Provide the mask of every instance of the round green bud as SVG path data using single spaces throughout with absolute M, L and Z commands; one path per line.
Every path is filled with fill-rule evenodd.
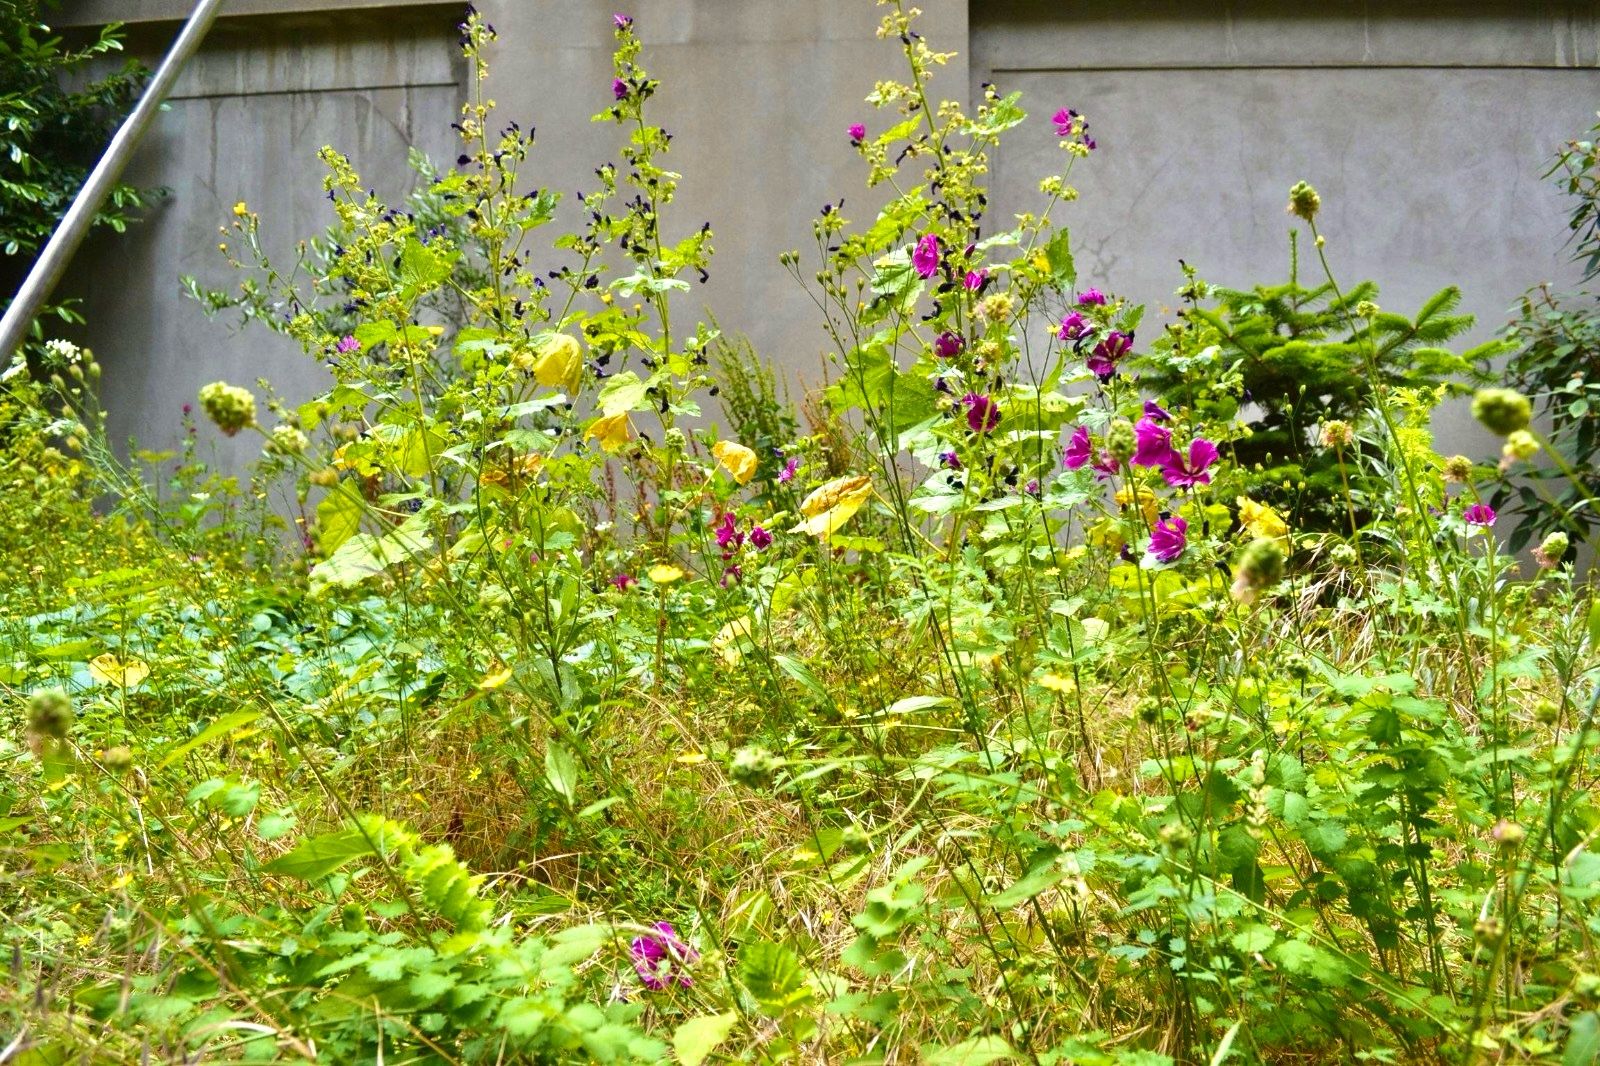
M 1123 418 L 1111 423 L 1107 435 L 1107 450 L 1111 457 L 1119 463 L 1126 463 L 1131 460 L 1137 449 L 1137 438 L 1133 424 Z
M 1515 390 L 1507 388 L 1480 389 L 1475 395 L 1472 404 L 1472 416 L 1488 430 L 1502 437 L 1527 428 L 1532 418 L 1532 406 L 1529 398 Z
M 256 400 L 249 390 L 218 381 L 202 387 L 198 394 L 198 400 L 207 417 L 227 436 L 235 436 L 240 430 L 256 424 Z
M 53 740 L 60 740 L 66 737 L 74 723 L 75 717 L 71 699 L 63 689 L 57 687 L 37 691 L 31 694 L 28 703 L 28 731 L 36 736 Z
M 1320 209 L 1320 196 L 1312 186 L 1303 180 L 1291 187 L 1287 212 L 1311 223 Z

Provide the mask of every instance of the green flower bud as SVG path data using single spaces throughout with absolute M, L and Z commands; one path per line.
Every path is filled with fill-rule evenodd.
M 204 386 L 199 390 L 198 399 L 203 411 L 224 434 L 230 437 L 256 423 L 256 404 L 254 396 L 249 390 L 218 381 Z
M 1544 569 L 1554 569 L 1560 565 L 1570 548 L 1570 541 L 1567 534 L 1560 531 L 1549 533 L 1532 553 L 1539 566 Z
M 1131 460 L 1137 449 L 1137 440 L 1134 426 L 1128 420 L 1118 420 L 1110 425 L 1107 435 L 1107 451 L 1119 463 L 1126 463 Z
M 72 701 L 66 692 L 60 688 L 48 688 L 31 693 L 28 704 L 28 731 L 35 736 L 52 740 L 63 740 L 70 731 L 75 719 Z
M 297 428 L 286 423 L 280 423 L 273 428 L 266 450 L 270 453 L 288 456 L 304 454 L 310 444 L 306 435 Z
M 730 768 L 730 776 L 737 782 L 747 785 L 758 785 L 768 780 L 781 764 L 774 754 L 761 746 L 747 746 L 736 750 Z
M 1515 852 L 1526 839 L 1526 830 L 1518 824 L 1507 819 L 1502 819 L 1492 828 L 1491 835 L 1502 851 L 1509 852 Z
M 1289 196 L 1288 212 L 1308 222 L 1312 222 L 1320 208 L 1320 196 L 1313 187 L 1304 181 L 1299 181 L 1291 188 Z
M 119 775 L 127 772 L 133 766 L 133 753 L 127 746 L 119 745 L 107 749 L 101 753 L 101 763 L 110 774 Z
M 1472 416 L 1491 432 L 1503 437 L 1520 430 L 1526 429 L 1531 420 L 1532 412 L 1531 401 L 1524 395 L 1510 388 L 1480 389 L 1475 395 L 1472 405 Z
M 1285 567 L 1285 557 L 1280 541 L 1270 538 L 1257 538 L 1247 545 L 1236 562 L 1235 582 L 1232 590 L 1234 598 L 1246 603 L 1250 602 L 1261 592 L 1271 588 L 1282 579 Z

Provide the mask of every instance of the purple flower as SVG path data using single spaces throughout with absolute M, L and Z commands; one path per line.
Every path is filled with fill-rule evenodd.
M 962 470 L 962 464 L 956 453 L 952 450 L 940 453 L 938 457 L 942 466 L 952 470 Z
M 610 579 L 610 583 L 619 591 L 626 591 L 629 587 L 638 584 L 637 579 L 624 572 L 620 572 Z
M 987 433 L 993 431 L 998 425 L 1001 419 L 1001 413 L 997 403 L 987 396 L 970 392 L 963 397 L 961 402 L 967 407 L 967 423 L 973 433 Z
M 629 93 L 629 87 L 627 83 L 619 78 L 614 78 L 613 87 L 614 98 L 619 101 L 627 97 Z
M 336 351 L 341 354 L 348 354 L 360 350 L 362 346 L 360 341 L 352 335 L 346 335 L 339 340 L 336 344 Z
M 773 540 L 772 534 L 757 524 L 751 530 L 749 534 L 749 543 L 758 550 L 763 550 L 770 546 Z
M 1026 484 L 1023 491 L 1028 495 L 1036 497 L 1039 495 L 1040 488 L 1038 479 L 1030 479 Z
M 1103 381 L 1115 375 L 1117 362 L 1131 350 L 1132 334 L 1125 335 L 1117 331 L 1111 331 L 1107 336 L 1097 343 L 1091 353 L 1086 359 L 1086 366 L 1099 378 Z
M 976 292 L 982 288 L 988 277 L 988 271 L 985 267 L 974 270 L 969 270 L 964 276 L 964 287 L 969 291 Z
M 1476 503 L 1466 508 L 1463 513 L 1463 519 L 1469 525 L 1487 528 L 1495 523 L 1497 515 L 1491 506 L 1481 503 Z
M 1090 462 L 1093 456 L 1093 448 L 1089 432 L 1085 426 L 1079 426 L 1072 435 L 1063 454 L 1063 464 L 1067 469 L 1078 470 Z
M 737 529 L 737 522 L 732 512 L 725 512 L 720 523 L 714 532 L 717 543 L 724 551 L 732 551 L 742 546 L 744 539 L 744 534 Z
M 919 239 L 912 256 L 913 265 L 918 275 L 924 279 L 932 277 L 938 271 L 940 263 L 939 238 L 933 234 L 926 234 Z
M 799 463 L 799 457 L 793 457 L 788 460 L 778 476 L 779 483 L 786 483 L 790 481 L 795 477 Z
M 628 15 L 618 13 L 613 15 L 613 24 L 615 29 L 620 32 L 629 29 L 633 23 L 633 18 Z
M 1160 519 L 1155 526 L 1149 541 L 1148 550 L 1150 554 L 1162 563 L 1170 563 L 1182 555 L 1186 549 L 1187 523 L 1181 516 Z
M 1161 464 L 1162 475 L 1169 485 L 1176 487 L 1189 487 L 1201 483 L 1210 484 L 1209 467 L 1218 460 L 1219 453 L 1215 443 L 1196 437 L 1190 444 L 1187 458 L 1173 449 L 1168 460 Z
M 1103 306 L 1108 302 L 1104 294 L 1097 289 L 1091 288 L 1079 295 L 1077 302 L 1079 306 Z
M 1175 458 L 1171 442 L 1171 431 L 1161 426 L 1153 419 L 1148 417 L 1140 419 L 1135 428 L 1136 449 L 1131 461 L 1133 465 L 1148 467 L 1163 466 Z
M 866 129 L 863 123 L 854 123 L 847 128 L 847 132 L 852 143 L 859 145 L 864 140 L 866 133 Z
M 1073 133 L 1073 123 L 1078 114 L 1073 109 L 1061 108 L 1052 117 L 1052 121 L 1055 125 L 1057 136 L 1063 138 L 1070 137 Z
M 953 358 L 965 349 L 965 338 L 959 334 L 947 330 L 941 333 L 934 342 L 934 348 L 935 354 L 942 358 L 948 359 Z
M 720 586 L 726 589 L 731 582 L 737 584 L 742 578 L 742 568 L 735 564 L 726 567 L 720 580 Z
M 679 938 L 670 922 L 654 922 L 653 932 L 634 938 L 630 946 L 630 952 L 635 970 L 645 987 L 654 991 L 664 991 L 672 982 L 686 989 L 693 984 L 684 967 L 697 961 L 700 955 Z
M 1158 422 L 1171 422 L 1172 415 L 1153 400 L 1145 400 L 1143 407 L 1143 413 L 1145 417 Z
M 1057 336 L 1064 341 L 1071 341 L 1082 337 L 1088 330 L 1088 324 L 1084 316 L 1077 311 L 1073 311 L 1064 317 L 1060 325 Z

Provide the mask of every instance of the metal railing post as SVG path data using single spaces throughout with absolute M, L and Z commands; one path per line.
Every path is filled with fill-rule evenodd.
M 176 80 L 183 66 L 200 45 L 221 7 L 222 0 L 200 0 L 131 113 L 121 125 L 24 280 L 0 322 L 0 368 L 7 364 L 91 227 L 95 215 L 117 181 Z

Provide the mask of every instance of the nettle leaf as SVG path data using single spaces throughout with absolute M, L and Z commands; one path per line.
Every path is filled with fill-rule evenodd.
M 986 898 L 985 902 L 1000 910 L 1011 909 L 1054 887 L 1068 875 L 1053 862 L 1030 872 L 1009 887 Z
M 1053 235 L 1045 247 L 1044 252 L 1052 278 L 1057 281 L 1069 285 L 1075 284 L 1077 278 L 1074 261 L 1070 246 L 1070 232 L 1063 227 Z
M 739 954 L 739 976 L 746 988 L 764 1011 L 774 1015 L 781 1015 L 810 1001 L 812 993 L 806 982 L 804 970 L 798 956 L 787 946 L 767 941 L 760 941 L 741 947 Z
M 578 764 L 570 750 L 560 743 L 553 741 L 547 747 L 545 761 L 547 779 L 552 788 L 569 803 L 574 802 L 580 775 Z

